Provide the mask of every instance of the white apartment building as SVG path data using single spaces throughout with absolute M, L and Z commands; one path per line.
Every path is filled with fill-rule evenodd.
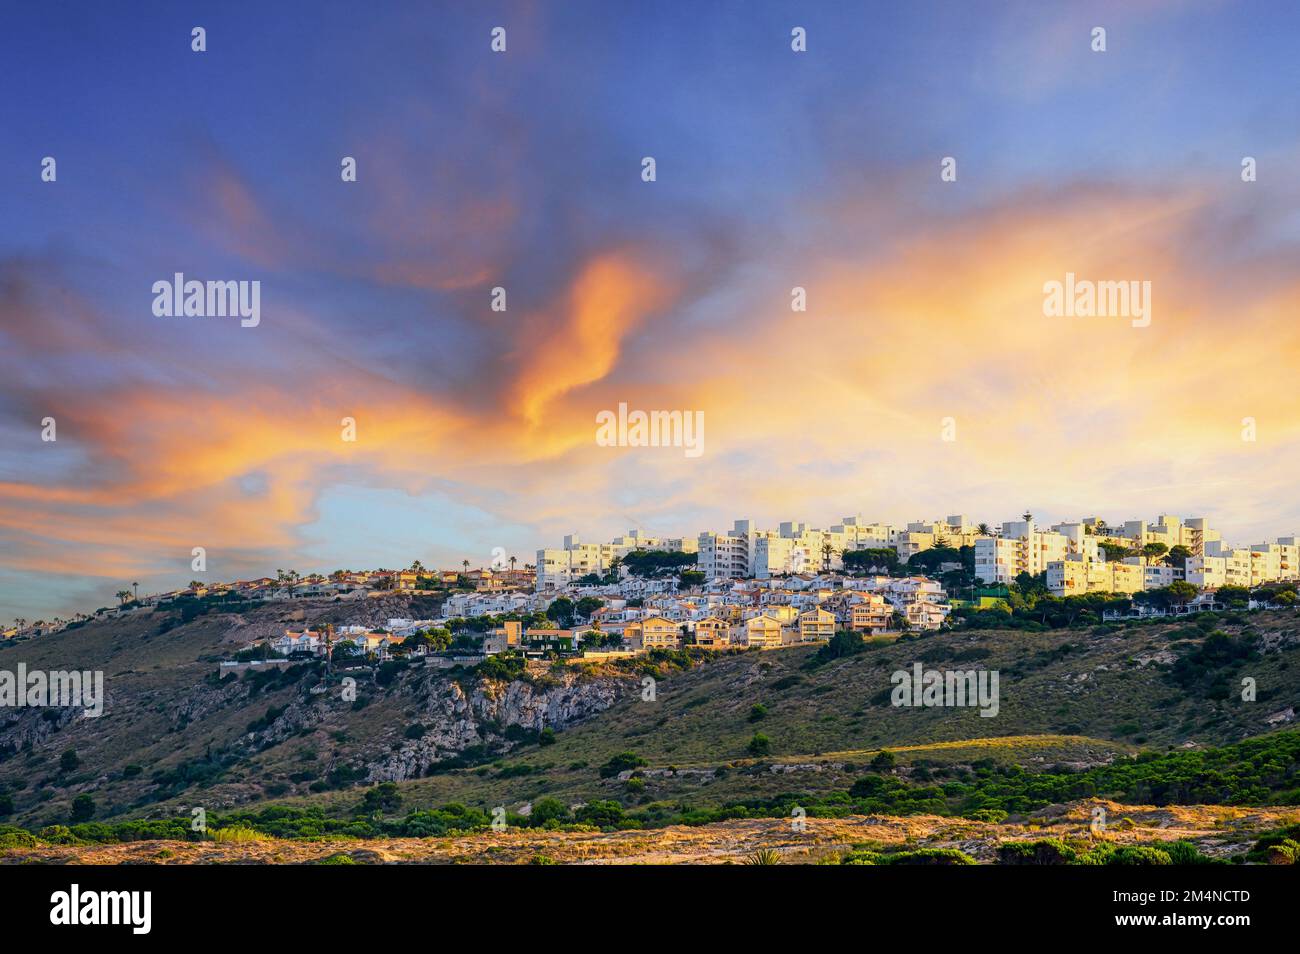
M 828 532 L 837 550 L 877 549 L 894 547 L 901 532 L 899 528 L 889 524 L 865 522 L 860 516 L 845 516 L 839 524 L 832 525 Z
M 1251 566 L 1251 586 L 1257 586 L 1266 582 L 1300 579 L 1297 557 L 1300 551 L 1294 544 L 1294 538 L 1282 538 L 1276 543 L 1270 544 L 1266 543 L 1253 545 L 1250 550 Z M 1291 543 L 1286 543 L 1282 541 L 1290 539 Z
M 907 529 L 898 535 L 895 545 L 900 562 L 905 562 L 916 554 L 940 545 L 956 548 L 973 545 L 982 536 L 964 515 L 950 515 L 942 522 L 910 522 Z
M 1102 532 L 1097 518 L 1087 518 L 1082 522 L 1091 528 L 1100 539 L 1125 544 L 1139 550 L 1150 543 L 1160 543 L 1171 549 L 1175 546 L 1186 546 L 1194 556 L 1204 556 L 1206 545 L 1221 541 L 1220 532 L 1210 528 L 1207 518 L 1190 518 L 1185 521 L 1176 516 L 1161 514 L 1155 523 L 1148 524 L 1141 520 L 1131 520 L 1117 526 L 1109 526 Z
M 745 578 L 749 576 L 751 535 L 755 532 L 751 520 L 736 520 L 731 531 L 723 533 L 704 532 L 699 535 L 697 543 L 699 569 L 708 580 Z
M 1059 597 L 1081 595 L 1090 592 L 1133 593 L 1139 592 L 1146 588 L 1146 569 L 1157 569 L 1143 566 L 1140 562 L 1117 562 L 1093 559 L 1082 553 L 1068 553 L 1064 559 L 1050 562 L 1047 567 L 1046 581 L 1050 594 Z
M 614 559 L 623 557 L 637 549 L 696 552 L 698 545 L 697 540 L 678 538 L 661 538 L 649 537 L 636 530 L 630 530 L 627 534 L 616 538 L 611 543 L 595 544 L 583 544 L 577 534 L 565 535 L 561 549 L 539 549 L 536 553 L 536 587 L 538 591 L 557 588 L 574 582 L 589 574 L 603 575 L 607 573 Z
M 1001 537 L 981 537 L 975 540 L 975 574 L 983 583 L 1002 584 L 1012 582 L 1021 572 L 1033 575 L 1046 572 L 1049 563 L 1064 560 L 1069 548 L 1067 536 L 1054 531 L 1039 531 L 1032 520 L 1003 522 Z

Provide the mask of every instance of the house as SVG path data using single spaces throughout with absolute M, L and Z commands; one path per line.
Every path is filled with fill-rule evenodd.
M 492 629 L 485 635 L 483 643 L 483 652 L 488 655 L 520 649 L 524 641 L 523 630 L 523 622 L 516 620 L 506 620 L 502 626 Z
M 892 608 L 883 597 L 876 594 L 862 593 L 854 595 L 848 607 L 848 622 L 852 631 L 874 635 L 884 634 L 887 630 L 892 616 Z
M 624 628 L 624 639 L 626 643 L 648 650 L 657 648 L 676 649 L 681 647 L 681 633 L 676 623 L 661 616 L 652 616 L 630 623 Z
M 284 656 L 288 656 L 296 652 L 306 652 L 318 655 L 323 654 L 325 647 L 321 632 L 312 630 L 298 631 L 287 630 L 282 636 L 269 640 L 269 644 L 272 649 Z
M 786 629 L 780 620 L 770 615 L 762 614 L 751 618 L 745 622 L 744 627 L 746 645 L 752 648 L 767 649 L 778 648 L 783 645 Z
M 695 641 L 696 645 L 706 649 L 717 650 L 731 648 L 731 624 L 727 621 L 714 616 L 710 616 L 695 623 Z
M 801 643 L 828 641 L 836 634 L 836 620 L 834 614 L 826 610 L 818 608 L 803 613 L 798 617 L 799 637 Z

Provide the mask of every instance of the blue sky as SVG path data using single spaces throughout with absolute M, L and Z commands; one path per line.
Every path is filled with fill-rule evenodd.
M 0 52 L 10 82 L 0 113 L 0 310 L 0 616 L 38 617 L 101 605 L 131 578 L 158 588 L 188 581 L 190 547 L 209 545 L 215 578 L 382 563 L 486 561 L 494 545 L 521 557 L 575 529 L 592 538 L 638 526 L 677 536 L 748 516 L 827 523 L 846 512 L 901 521 L 964 511 L 995 523 L 1030 506 L 1055 520 L 1098 513 L 1112 520 L 1205 508 L 1239 542 L 1296 530 L 1297 507 L 1283 502 L 1300 415 L 1288 388 L 1297 240 L 1298 10 L 1290 3 L 495 3 L 22 5 L 8 12 Z M 1102 326 L 1044 327 L 1037 302 L 1042 281 L 1085 269 L 1155 280 L 1162 313 L 1145 337 Z M 701 461 L 592 446 L 592 414 L 619 403 L 705 410 L 710 450 Z M 155 318 L 148 288 L 179 271 L 193 278 L 262 281 L 263 324 Z M 963 424 L 957 448 L 935 445 L 936 420 L 952 412 Z M 337 421 L 349 413 L 361 422 L 356 446 L 340 446 Z M 1238 170 L 1243 155 L 1259 159 L 1260 181 L 1243 187 Z M 792 286 L 809 289 L 807 318 L 789 315 Z M 1242 417 L 1259 417 L 1261 440 L 1242 449 Z M 510 292 L 505 316 L 485 308 L 495 286 Z M 340 157 L 357 157 L 359 181 L 340 182 Z M 939 180 L 941 157 L 958 157 L 958 182 Z M 55 445 L 38 440 L 46 414 L 60 421 Z M 58 182 L 40 181 L 41 157 L 57 158 Z M 489 50 L 492 27 L 507 28 L 507 52 Z M 641 157 L 656 157 L 657 182 L 640 180 Z M 207 52 L 190 50 L 191 27 L 207 29 Z M 1107 28 L 1107 52 L 1090 49 L 1092 27 Z M 807 29 L 808 52 L 790 50 L 794 26 Z

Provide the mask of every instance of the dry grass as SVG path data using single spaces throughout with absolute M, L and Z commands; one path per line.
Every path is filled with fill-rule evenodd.
M 806 818 L 798 831 L 785 819 L 747 819 L 696 827 L 676 826 L 649 831 L 559 832 L 528 829 L 423 839 L 290 841 L 268 838 L 250 841 L 140 842 L 106 846 L 21 848 L 0 852 L 0 863 L 169 864 L 314 864 L 342 855 L 359 864 L 528 864 L 540 856 L 559 864 L 740 864 L 761 863 L 816 864 L 862 848 L 957 848 L 982 862 L 990 862 L 1002 842 L 1043 838 L 1088 838 L 1093 807 L 1105 806 L 1108 817 L 1128 823 L 1113 825 L 1105 838 L 1121 845 L 1188 840 L 1207 854 L 1221 857 L 1245 851 L 1263 831 L 1300 821 L 1300 810 L 1293 808 L 1238 808 L 1223 806 L 1131 806 L 1099 800 L 1086 800 L 1048 809 L 1022 824 L 998 824 L 935 816 L 856 816 L 839 819 Z

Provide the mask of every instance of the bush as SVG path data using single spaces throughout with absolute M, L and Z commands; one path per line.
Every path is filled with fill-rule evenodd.
M 892 770 L 897 764 L 897 758 L 890 750 L 883 750 L 874 757 L 870 763 L 872 770 L 879 772 L 887 772 Z
M 623 807 L 619 802 L 612 800 L 597 800 L 586 804 L 578 808 L 575 812 L 575 818 L 580 823 L 587 824 L 602 828 L 614 828 L 619 826 L 624 820 L 625 815 Z
M 1045 839 L 1032 842 L 1011 842 L 1000 845 L 998 849 L 998 862 L 1004 865 L 1067 865 L 1077 863 L 1078 852 L 1058 839 Z
M 543 798 L 536 801 L 533 805 L 530 817 L 530 822 L 535 828 L 545 825 L 549 822 L 566 823 L 571 820 L 572 814 L 567 806 L 559 800 L 554 798 Z
M 906 851 L 882 856 L 880 861 L 893 865 L 922 865 L 933 866 L 970 865 L 977 864 L 973 858 L 957 849 L 943 848 L 924 848 L 911 851 Z
M 767 736 L 760 733 L 755 733 L 747 746 L 747 750 L 752 756 L 761 757 L 770 754 L 771 748 L 771 741 Z
M 1113 865 L 1161 866 L 1173 864 L 1170 856 L 1165 850 L 1144 846 L 1136 846 L 1126 845 L 1112 851 L 1105 859 L 1104 864 Z
M 210 832 L 213 841 L 219 843 L 246 843 L 270 840 L 269 836 L 247 826 L 240 825 L 226 828 L 216 829 Z
M 396 783 L 391 781 L 382 783 L 366 791 L 357 811 L 364 814 L 370 814 L 386 812 L 395 812 L 402 805 L 402 795 Z
M 538 735 L 538 745 L 545 746 L 553 745 L 556 740 L 554 729 L 548 727 L 542 729 Z
M 1300 862 L 1300 843 L 1293 840 L 1288 839 L 1270 846 L 1267 850 L 1266 859 L 1269 864 L 1280 865 L 1294 865 Z
M 1008 817 L 1008 813 L 1004 810 L 991 808 L 983 808 L 967 811 L 964 816 L 971 820 L 982 821 L 997 824 L 1002 822 Z
M 94 816 L 95 806 L 93 798 L 88 794 L 83 793 L 73 800 L 70 817 L 73 823 L 89 821 Z
M 0 849 L 37 847 L 42 843 L 39 839 L 26 830 L 10 826 L 0 826 Z
M 764 719 L 768 713 L 768 709 L 763 703 L 754 703 L 751 707 L 748 719 L 749 722 L 753 723 Z
M 605 778 L 614 777 L 622 772 L 637 768 L 648 764 L 646 760 L 635 753 L 630 751 L 626 751 L 610 758 L 600 769 L 600 777 Z

